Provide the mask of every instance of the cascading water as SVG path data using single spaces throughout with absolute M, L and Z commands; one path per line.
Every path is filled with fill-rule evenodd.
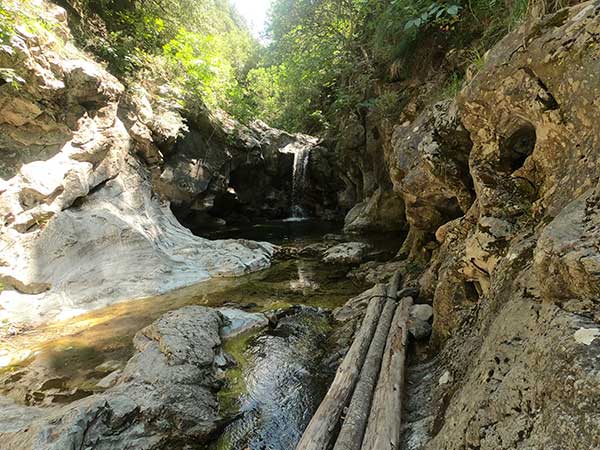
M 291 219 L 302 219 L 307 217 L 306 212 L 302 205 L 303 196 L 306 185 L 306 179 L 309 159 L 312 146 L 307 145 L 299 148 L 294 152 L 293 177 L 292 194 Z

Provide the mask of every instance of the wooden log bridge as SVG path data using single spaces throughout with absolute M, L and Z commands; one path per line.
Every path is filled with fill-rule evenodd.
M 401 433 L 402 399 L 404 387 L 408 319 L 413 298 L 397 299 L 401 277 L 397 272 L 388 285 L 379 285 L 369 302 L 361 325 L 351 345 L 338 370 L 330 388 L 302 436 L 295 450 L 398 450 Z

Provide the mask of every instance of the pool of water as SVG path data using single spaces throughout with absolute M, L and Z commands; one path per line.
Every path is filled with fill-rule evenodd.
M 253 224 L 247 224 L 214 230 L 208 230 L 198 229 L 194 230 L 195 234 L 213 239 L 236 239 L 240 238 L 253 240 L 270 242 L 274 244 L 281 245 L 292 243 L 295 244 L 305 244 L 322 240 L 324 235 L 331 234 L 337 234 L 341 232 L 340 224 L 329 222 L 325 222 L 308 219 L 291 219 L 287 220 L 270 221 Z
M 328 338 L 332 328 L 331 317 L 321 311 L 311 308 L 302 308 L 280 320 L 275 328 L 251 337 L 245 342 L 242 358 L 236 358 L 243 363 L 235 374 L 233 390 L 239 413 L 214 442 L 207 446 L 207 450 L 237 450 L 252 449 L 287 450 L 295 448 L 305 428 L 324 395 L 334 373 L 324 362 L 329 352 Z M 228 395 L 232 389 L 224 389 L 222 396 Z

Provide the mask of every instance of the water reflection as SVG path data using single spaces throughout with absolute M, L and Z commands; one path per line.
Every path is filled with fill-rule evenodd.
M 322 361 L 326 353 L 325 343 L 330 324 L 327 315 L 314 309 L 305 308 L 295 314 L 282 319 L 275 329 L 254 339 L 246 351 L 246 365 L 243 369 L 243 375 L 247 391 L 241 396 L 240 403 L 241 416 L 228 426 L 218 440 L 209 446 L 209 450 L 256 450 L 260 449 L 279 450 L 294 449 L 305 427 L 316 409 L 333 374 L 322 367 Z
M 135 333 L 168 311 L 188 305 L 224 306 L 243 308 L 250 311 L 264 311 L 290 307 L 294 305 L 308 305 L 330 309 L 335 308 L 360 291 L 364 286 L 349 283 L 345 277 L 347 268 L 325 266 L 316 260 L 289 260 L 275 263 L 270 269 L 238 278 L 218 279 L 156 297 L 122 303 L 61 322 L 31 330 L 24 330 L 16 334 L 0 338 L 0 394 L 9 395 L 19 403 L 49 403 L 101 390 L 96 384 L 108 374 L 99 368 L 104 362 L 123 363 L 132 356 L 132 340 Z M 47 380 L 64 379 L 61 387 L 48 392 L 38 391 Z
M 314 264 L 311 264 L 304 260 L 297 260 L 297 272 L 298 276 L 297 280 L 290 280 L 290 289 L 293 291 L 305 293 L 309 291 L 314 291 L 320 288 L 320 285 L 316 278 L 316 274 L 314 268 Z

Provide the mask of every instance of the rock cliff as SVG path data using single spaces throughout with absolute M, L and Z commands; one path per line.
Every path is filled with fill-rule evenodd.
M 268 266 L 272 252 L 271 245 L 242 241 L 210 241 L 193 236 L 177 219 L 194 228 L 254 217 L 287 217 L 291 206 L 293 151 L 300 146 L 311 146 L 311 158 L 319 161 L 322 184 L 315 183 L 312 212 L 322 212 L 336 208 L 335 194 L 326 185 L 334 182 L 327 174 L 327 150 L 311 137 L 287 134 L 258 122 L 247 128 L 228 118 L 202 109 L 195 112 L 184 111 L 160 91 L 166 87 L 123 84 L 73 45 L 64 10 L 46 2 L 40 2 L 40 21 L 46 25 L 33 34 L 21 25 L 9 45 L 0 48 L 0 67 L 14 71 L 14 80 L 0 81 L 0 240 L 1 244 L 0 281 L 5 288 L 0 297 L 0 316 L 11 321 L 37 322 L 70 316 L 121 300 L 151 295 L 219 276 L 237 275 Z
M 433 344 L 440 350 L 432 376 L 421 383 L 434 392 L 430 416 L 408 425 L 405 437 L 407 448 L 442 449 L 587 449 L 600 447 L 598 410 L 599 398 L 600 314 L 598 296 L 600 291 L 599 176 L 598 128 L 600 79 L 598 70 L 600 17 L 599 2 L 587 2 L 547 16 L 508 35 L 486 55 L 484 67 L 465 86 L 455 102 L 447 101 L 425 108 L 415 119 L 396 126 L 388 159 L 394 190 L 403 195 L 410 231 L 404 250 L 412 262 L 425 262 L 426 269 L 419 280 L 421 298 L 432 300 L 435 311 Z M 414 446 L 423 423 L 427 424 L 429 438 Z
M 600 355 L 600 261 L 599 208 L 600 190 L 599 77 L 600 4 L 588 1 L 527 22 L 486 53 L 483 68 L 469 68 L 465 85 L 457 98 L 426 103 L 418 90 L 408 99 L 395 124 L 376 123 L 343 127 L 337 150 L 348 156 L 353 148 L 362 149 L 360 157 L 345 165 L 345 180 L 355 201 L 365 202 L 346 216 L 346 230 L 354 230 L 354 224 L 375 224 L 374 218 L 390 213 L 395 207 L 379 206 L 382 193 L 393 197 L 403 212 L 393 212 L 399 230 L 404 220 L 410 231 L 396 262 L 379 266 L 378 271 L 403 270 L 406 282 L 419 288 L 419 301 L 432 302 L 435 311 L 431 346 L 439 353 L 430 364 L 417 364 L 410 370 L 404 448 L 435 450 L 581 449 L 600 448 L 599 420 L 600 386 L 598 375 Z

